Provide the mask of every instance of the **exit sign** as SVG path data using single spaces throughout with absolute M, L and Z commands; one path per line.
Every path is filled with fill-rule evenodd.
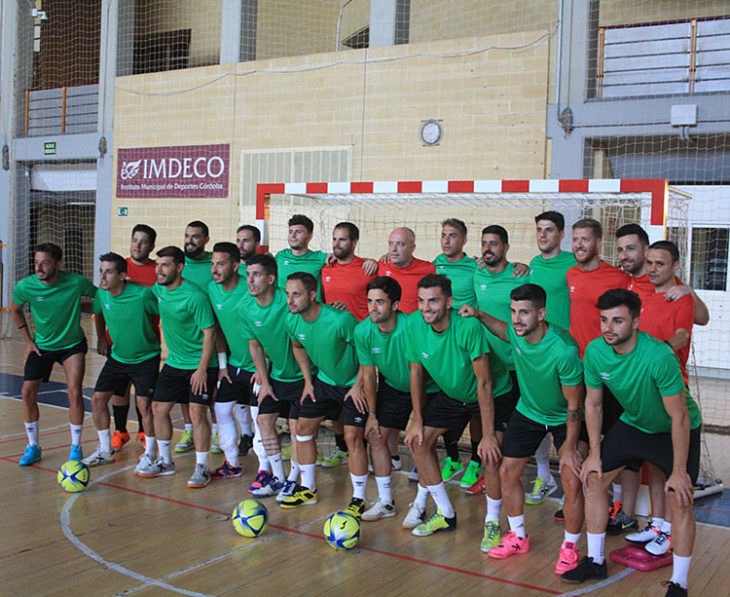
M 125 206 L 123 207 L 118 207 L 118 216 L 123 217 L 127 217 L 128 215 L 129 208 Z
M 56 155 L 57 151 L 57 148 L 56 141 L 48 141 L 44 142 L 44 155 L 49 156 Z

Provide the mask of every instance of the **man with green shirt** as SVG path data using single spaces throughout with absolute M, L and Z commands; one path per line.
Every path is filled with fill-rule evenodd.
M 529 552 L 531 538 L 526 534 L 524 510 L 525 498 L 520 479 L 526 464 L 546 434 L 552 433 L 559 455 L 565 499 L 565 531 L 555 572 L 560 574 L 577 566 L 579 557 L 577 546 L 583 522 L 583 495 L 579 477 L 580 467 L 586 452 L 586 444 L 581 438 L 582 428 L 583 372 L 577 344 L 566 331 L 545 321 L 546 294 L 542 288 L 534 284 L 527 284 L 511 290 L 511 325 L 486 313 L 463 307 L 460 313 L 464 316 L 475 316 L 494 334 L 509 344 L 512 350 L 521 393 L 518 403 L 507 424 L 502 443 L 503 458 L 500 469 L 501 488 L 511 531 L 502 538 L 498 545 L 485 549 L 490 557 L 501 559 Z M 485 538 L 490 529 L 487 523 Z
M 238 227 L 236 234 L 236 244 L 239 250 L 240 261 L 238 274 L 244 277 L 246 276 L 246 261 L 258 253 L 260 246 L 261 236 L 261 232 L 255 225 L 245 224 Z
M 34 274 L 23 279 L 14 287 L 10 313 L 13 321 L 25 340 L 24 369 L 24 379 L 21 391 L 24 421 L 29 444 L 19 462 L 20 466 L 27 466 L 41 460 L 41 449 L 38 442 L 39 432 L 38 428 L 39 414 L 37 396 L 41 383 L 48 380 L 54 363 L 60 363 L 64 370 L 68 390 L 71 445 L 69 460 L 79 460 L 83 458 L 81 443 L 84 413 L 82 390 L 82 382 L 85 370 L 86 339 L 80 324 L 81 297 L 95 297 L 96 288 L 84 277 L 61 270 L 63 253 L 60 247 L 52 243 L 42 243 L 36 247 L 34 255 Z M 23 309 L 25 303 L 29 304 L 36 332 L 31 336 Z
M 482 425 L 482 437 L 477 451 L 489 469 L 496 471 L 500 457 L 500 452 L 497 428 L 506 420 L 498 402 L 513 405 L 511 379 L 498 359 L 489 359 L 491 348 L 484 328 L 475 320 L 462 318 L 452 309 L 451 282 L 445 275 L 428 274 L 418 282 L 418 313 L 413 313 L 408 320 L 408 353 L 410 364 L 410 386 L 413 405 L 413 420 L 407 431 L 406 443 L 410 449 L 419 473 L 419 479 L 428 490 L 436 505 L 435 513 L 411 532 L 417 536 L 427 536 L 439 531 L 453 531 L 456 527 L 456 514 L 444 486 L 434 448 L 438 436 L 449 430 L 458 438 L 472 417 L 480 417 Z M 430 400 L 426 400 L 426 377 L 427 373 L 441 391 Z
M 317 300 L 321 299 L 322 293 L 321 288 L 321 270 L 326 265 L 327 254 L 322 251 L 314 251 L 309 249 L 309 244 L 312 240 L 314 224 L 310 218 L 301 214 L 295 214 L 288 220 L 288 240 L 289 248 L 281 250 L 276 254 L 276 258 L 279 277 L 277 283 L 279 288 L 284 289 L 289 275 L 296 272 L 306 272 L 312 275 L 317 281 Z
M 238 273 L 240 254 L 238 247 L 229 241 L 214 244 L 212 256 L 212 280 L 206 288 L 210 302 L 222 333 L 217 335 L 219 370 L 219 386 L 214 406 L 219 435 L 218 439 L 225 456 L 225 462 L 210 474 L 212 479 L 234 478 L 242 476 L 242 468 L 239 463 L 239 436 L 233 414 L 233 410 L 238 402 L 248 406 L 256 403 L 252 392 L 251 381 L 255 367 L 249 351 L 249 339 L 238 311 L 252 302 L 246 283 Z
M 169 351 L 167 360 L 158 377 L 153 399 L 154 426 L 158 444 L 159 458 L 154 462 L 144 455 L 136 469 L 137 476 L 146 478 L 175 474 L 175 465 L 171 458 L 170 443 L 173 433 L 170 413 L 175 402 L 190 403 L 190 414 L 194 425 L 193 432 L 196 455 L 196 464 L 193 474 L 188 481 L 188 488 L 204 488 L 210 480 L 208 465 L 211 430 L 207 414 L 211 404 L 211 396 L 216 385 L 218 374 L 217 367 L 208 367 L 215 350 L 215 319 L 207 295 L 195 284 L 183 279 L 182 272 L 185 265 L 185 254 L 177 247 L 169 246 L 157 251 L 157 284 L 151 288 L 157 299 L 164 336 Z
M 289 315 L 289 309 L 285 292 L 277 287 L 277 264 L 275 258 L 269 254 L 258 254 L 249 258 L 247 265 L 249 293 L 255 300 L 240 306 L 238 314 L 241 318 L 249 340 L 249 348 L 256 370 L 255 379 L 260 386 L 257 398 L 258 410 L 258 426 L 271 469 L 260 471 L 249 491 L 256 497 L 267 497 L 276 494 L 276 502 L 281 503 L 284 499 L 292 497 L 297 487 L 300 469 L 296 445 L 297 425 L 300 409 L 300 402 L 304 388 L 304 377 L 294 356 L 291 341 L 285 330 L 285 322 Z M 276 428 L 276 420 L 280 416 L 288 419 L 291 441 L 291 466 L 289 476 L 285 475 L 280 441 Z M 266 357 L 271 361 L 269 368 Z
M 669 345 L 638 330 L 642 302 L 635 293 L 622 289 L 612 289 L 601 295 L 596 306 L 600 311 L 601 337 L 589 342 L 584 355 L 585 379 L 587 390 L 585 415 L 591 451 L 582 466 L 581 477 L 585 489 L 588 554 L 575 569 L 562 575 L 563 581 L 576 583 L 591 579 L 606 579 L 607 568 L 604 556 L 605 533 L 608 517 L 608 487 L 624 468 L 637 471 L 645 460 L 662 470 L 666 477 L 665 491 L 671 506 L 673 526 L 673 574 L 666 593 L 668 597 L 687 596 L 687 583 L 695 532 L 693 512 L 694 486 L 699 470 L 701 416 L 698 407 L 685 386 L 679 361 Z M 604 388 L 609 388 L 625 410 L 601 439 Z
M 356 379 L 359 367 L 354 346 L 354 329 L 358 320 L 350 313 L 316 301 L 317 282 L 313 275 L 305 272 L 296 272 L 287 276 L 286 291 L 290 314 L 286 321 L 286 331 L 292 341 L 294 354 L 305 380 L 296 432 L 297 447 L 302 482 L 292 496 L 283 500 L 280 505 L 286 509 L 317 502 L 315 475 L 316 447 L 314 436 L 321 422 L 328 416 L 335 421 L 342 410 L 349 457 L 349 466 L 354 495 L 346 510 L 359 518 L 365 509 L 365 492 L 368 473 L 363 431 L 368 417 L 367 404 L 362 389 L 362 382 Z M 316 378 L 311 380 L 310 363 L 319 370 Z
M 463 249 L 467 241 L 467 227 L 462 220 L 455 218 L 448 218 L 441 223 L 442 230 L 440 240 L 442 253 L 432 261 L 436 268 L 436 273 L 445 275 L 451 280 L 453 296 L 453 308 L 457 309 L 466 304 L 476 307 L 477 303 L 473 283 L 473 278 L 478 266 L 475 259 L 467 255 Z
M 154 392 L 160 364 L 160 342 L 151 318 L 159 314 L 157 300 L 148 287 L 126 281 L 127 271 L 127 260 L 115 253 L 107 253 L 100 257 L 100 285 L 91 307 L 96 315 L 95 324 L 99 345 L 106 348 L 105 323 L 112 341 L 111 351 L 98 377 L 92 398 L 92 415 L 99 439 L 99 445 L 93 454 L 82 461 L 88 466 L 103 465 L 114 461 L 108 404 L 112 395 L 123 395 L 132 382 L 134 384 L 137 406 L 142 418 L 146 432 L 145 451 L 149 458 L 154 458 L 156 451 L 156 439 L 154 435 L 153 419 L 150 402 Z

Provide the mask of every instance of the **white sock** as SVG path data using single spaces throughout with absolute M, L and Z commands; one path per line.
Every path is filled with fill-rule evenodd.
M 78 425 L 70 424 L 71 436 L 72 440 L 72 444 L 79 445 L 80 447 L 83 425 Z
M 672 523 L 669 521 L 664 520 L 662 524 L 661 531 L 667 535 L 671 535 L 672 531 Z
M 312 492 L 316 491 L 315 472 L 316 464 L 299 464 L 299 468 L 301 473 L 302 481 L 303 486 L 308 488 Z
M 244 435 L 252 436 L 251 422 L 252 416 L 249 405 L 241 404 L 237 404 L 234 408 L 234 415 L 238 423 L 241 430 L 241 434 Z
M 29 445 L 38 446 L 39 426 L 38 421 L 30 423 L 24 423 Z
M 613 495 L 612 499 L 614 502 L 617 501 L 622 501 L 622 488 L 621 484 L 617 483 L 613 483 L 612 486 L 612 491 Z
M 588 557 L 592 558 L 593 562 L 600 565 L 604 562 L 605 533 L 600 533 L 596 534 L 587 532 L 587 537 Z
M 673 573 L 670 581 L 678 584 L 685 589 L 688 587 L 688 575 L 691 562 L 692 556 L 679 556 L 675 554 L 673 556 Z
M 564 542 L 569 542 L 574 544 L 577 545 L 581 535 L 581 533 L 569 533 L 568 531 L 564 531 Z
M 102 452 L 107 453 L 111 452 L 111 436 L 110 429 L 108 428 L 103 430 L 97 430 L 97 432 L 101 450 Z
M 350 473 L 352 488 L 353 486 L 353 498 L 365 500 L 366 487 L 367 483 L 368 474 L 362 475 L 357 475 Z
M 259 461 L 259 470 L 263 470 L 271 473 L 271 469 L 267 454 L 261 438 L 261 434 L 257 424 L 254 422 L 253 447 L 254 451 Z M 251 407 L 251 411 L 256 410 L 256 414 L 258 411 L 258 407 Z
M 427 499 L 429 495 L 429 490 L 423 486 L 419 482 L 417 495 L 413 503 L 421 510 L 425 510 L 427 503 Z
M 185 431 L 189 431 L 192 432 L 193 428 L 193 427 L 192 423 L 185 423 L 184 426 Z
M 432 486 L 427 486 L 427 488 L 441 514 L 446 518 L 453 518 L 455 514 L 453 507 L 447 494 L 444 483 L 443 482 Z
M 526 538 L 525 522 L 525 518 L 524 513 L 523 515 L 513 516 L 508 516 L 508 520 L 510 528 L 519 538 Z
M 195 451 L 196 457 L 196 464 L 201 464 L 207 466 L 208 462 L 208 451 L 202 452 Z
M 487 505 L 485 519 L 485 523 L 492 521 L 496 522 L 500 522 L 500 512 L 502 503 L 502 499 L 492 499 L 488 495 L 486 499 Z
M 296 482 L 299 477 L 301 470 L 299 463 L 291 459 L 290 464 L 290 471 L 287 480 Z
M 158 449 L 160 458 L 166 463 L 171 463 L 171 452 L 170 448 L 171 440 L 157 440 Z
M 541 477 L 547 481 L 551 481 L 552 477 L 549 467 L 549 459 L 542 459 L 537 462 L 537 476 Z
M 286 477 L 284 470 L 282 458 L 280 452 L 273 455 L 268 456 L 270 466 L 271 464 L 272 473 L 279 481 L 283 482 Z
M 550 450 L 552 442 L 552 438 L 550 434 L 546 434 L 540 443 L 534 455 L 537 466 L 537 475 L 547 480 L 550 478 L 549 461 Z
M 389 503 L 392 503 L 391 483 L 391 479 L 390 475 L 380 477 L 375 477 L 376 482 L 378 491 L 378 495 L 381 501 Z
M 153 459 L 155 455 L 157 442 L 156 441 L 156 437 L 150 436 L 145 434 L 145 453 Z

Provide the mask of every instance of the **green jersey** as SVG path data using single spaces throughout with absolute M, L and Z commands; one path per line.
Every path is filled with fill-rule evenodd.
M 596 389 L 606 386 L 625 410 L 619 418 L 625 423 L 647 433 L 670 433 L 672 426 L 671 419 L 664 406 L 662 397 L 684 393 L 690 419 L 690 428 L 694 429 L 701 425 L 701 416 L 698 406 L 685 386 L 678 358 L 669 346 L 639 330 L 636 347 L 629 354 L 619 354 L 600 337 L 589 343 L 584 354 L 585 380 L 587 386 Z
M 509 324 L 511 320 L 511 301 L 510 294 L 512 290 L 527 283 L 527 277 L 514 277 L 514 265 L 509 263 L 503 271 L 498 273 L 491 273 L 486 267 L 475 273 L 473 283 L 479 309 L 488 314 Z M 515 366 L 512 352 L 508 344 L 487 330 L 487 334 L 497 356 L 509 370 L 514 370 Z
M 309 250 L 306 254 L 299 256 L 295 255 L 289 247 L 278 252 L 275 257 L 278 269 L 277 284 L 279 288 L 285 289 L 288 275 L 297 272 L 307 272 L 314 276 L 317 280 L 318 287 L 317 294 L 317 299 L 320 300 L 322 295 L 321 276 L 321 271 L 326 263 L 327 254 L 321 251 L 313 251 Z
M 528 282 L 541 286 L 545 291 L 547 296 L 546 307 L 546 321 L 556 324 L 566 330 L 570 329 L 570 296 L 565 274 L 569 269 L 577 264 L 572 252 L 562 250 L 556 257 L 549 259 L 544 259 L 542 254 L 535 256 L 530 263 L 530 272 Z
M 54 351 L 67 349 L 78 344 L 84 340 L 85 336 L 80 324 L 80 300 L 82 296 L 93 298 L 97 290 L 90 281 L 80 275 L 60 270 L 57 281 L 51 285 L 46 284 L 38 279 L 37 275 L 28 276 L 17 283 L 13 291 L 12 300 L 19 306 L 29 303 L 35 327 L 34 341 L 39 349 Z
M 328 305 L 322 304 L 320 313 L 315 321 L 307 322 L 299 315 L 289 314 L 286 321 L 286 330 L 291 339 L 302 344 L 314 366 L 319 369 L 317 375 L 320 380 L 333 386 L 352 386 L 355 382 L 359 367 L 354 344 L 354 330 L 358 322 L 350 312 L 338 310 Z
M 236 287 L 230 291 L 226 291 L 220 283 L 210 282 L 207 288 L 208 296 L 214 312 L 228 345 L 230 353 L 228 361 L 232 366 L 251 372 L 255 372 L 255 367 L 249 351 L 249 339 L 253 337 L 245 326 L 239 313 L 239 309 L 247 309 L 254 300 L 251 296 L 245 279 L 239 278 Z
M 301 380 L 303 376 L 293 353 L 291 342 L 285 330 L 285 322 L 290 313 L 284 291 L 276 288 L 272 302 L 264 306 L 259 305 L 255 299 L 239 306 L 238 312 L 248 336 L 256 338 L 262 346 L 271 361 L 270 377 L 277 381 L 288 382 Z
M 247 266 L 245 262 L 241 261 L 239 264 L 238 271 L 239 277 L 240 275 L 243 279 L 245 283 L 247 279 Z
M 384 333 L 367 317 L 355 327 L 355 344 L 360 364 L 366 366 L 375 366 L 382 375 L 386 384 L 401 392 L 410 392 L 410 367 L 408 355 L 407 319 L 415 315 L 420 317 L 420 313 L 408 315 L 398 310 L 395 329 L 388 333 Z M 426 392 L 434 392 L 439 390 L 429 378 Z
M 538 343 L 530 343 L 524 337 L 518 336 L 510 323 L 505 331 L 514 355 L 517 377 L 521 394 L 516 409 L 526 417 L 542 425 L 558 426 L 566 423 L 568 405 L 561 386 L 575 386 L 583 382 L 583 365 L 580 359 L 578 345 L 568 332 L 557 326 L 549 326 L 545 335 Z
M 157 298 L 163 332 L 169 352 L 166 363 L 172 367 L 189 370 L 198 368 L 202 354 L 203 340 L 203 330 L 215 326 L 215 319 L 207 295 L 195 284 L 184 280 L 180 286 L 171 291 L 157 283 L 152 287 L 152 291 Z M 208 366 L 217 366 L 217 363 Z
M 157 300 L 149 288 L 128 281 L 119 295 L 113 296 L 106 290 L 99 288 L 92 304 L 94 313 L 103 315 L 112 341 L 111 354 L 113 359 L 126 364 L 136 364 L 154 357 L 160 355 L 160 341 L 150 317 L 159 313 Z
M 432 262 L 436 268 L 436 273 L 446 275 L 450 280 L 452 284 L 453 308 L 457 309 L 465 303 L 473 307 L 477 307 L 477 300 L 474 292 L 473 279 L 474 275 L 477 270 L 476 260 L 472 257 L 465 255 L 461 260 L 454 262 L 450 262 L 443 253 Z
M 186 256 L 185 259 L 185 265 L 183 269 L 182 275 L 184 279 L 191 281 L 198 285 L 204 293 L 208 285 L 213 279 L 211 271 L 212 256 L 212 252 L 203 252 L 199 259 L 192 259 Z
M 477 379 L 473 369 L 473 361 L 482 355 L 490 353 L 491 349 L 484 326 L 475 318 L 462 318 L 455 309 L 451 309 L 449 327 L 443 332 L 437 332 L 429 325 L 425 323 L 420 312 L 415 312 L 408 318 L 409 360 L 422 365 L 440 389 L 449 397 L 460 402 L 471 403 L 478 402 Z M 498 359 L 489 359 L 490 372 L 492 377 L 493 397 L 497 397 L 510 391 L 512 384 L 507 371 Z

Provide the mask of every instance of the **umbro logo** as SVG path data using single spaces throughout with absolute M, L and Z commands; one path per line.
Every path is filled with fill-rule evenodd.
M 386 270 L 385 273 L 386 276 L 390 276 L 392 275 L 392 271 L 390 270 Z
M 37 296 L 39 297 L 36 297 L 36 301 L 41 302 L 45 300 L 45 297 L 41 296 Z
M 285 260 L 284 263 L 284 265 L 289 265 L 290 263 L 290 261 L 289 260 Z
M 112 307 L 107 303 L 105 303 L 104 306 L 105 309 L 108 310 Z
M 520 348 L 516 346 L 513 346 L 514 349 L 518 355 L 521 355 L 522 353 Z
M 423 359 L 427 359 L 431 356 L 428 353 L 424 352 L 421 353 Z
M 262 321 L 254 321 L 254 325 L 257 327 L 262 327 Z
M 303 341 L 307 339 L 307 338 L 306 334 L 301 333 L 297 335 L 297 338 L 301 341 Z
M 601 372 L 600 375 L 603 380 L 610 380 L 611 378 L 611 374 L 607 372 Z
M 380 347 L 373 347 L 372 349 L 372 353 L 375 354 L 381 354 L 382 350 Z
M 481 290 L 483 291 L 487 289 L 487 285 L 485 284 L 481 284 L 480 287 Z
M 326 276 L 325 279 L 326 282 L 330 282 L 331 280 L 331 276 Z
M 217 304 L 215 305 L 217 310 L 222 310 L 223 306 L 222 304 Z
M 569 291 L 570 293 L 574 293 L 575 291 L 575 286 L 570 286 Z

